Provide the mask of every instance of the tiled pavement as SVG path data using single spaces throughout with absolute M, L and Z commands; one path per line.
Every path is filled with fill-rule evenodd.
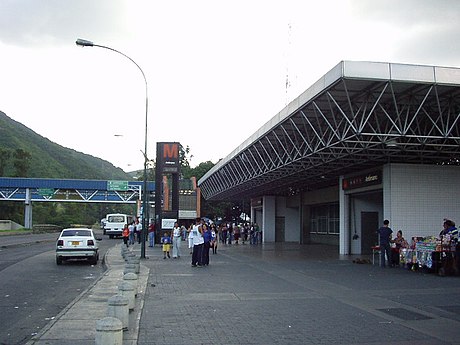
M 336 248 L 322 245 L 270 244 L 256 246 L 244 245 L 220 246 L 217 255 L 210 254 L 210 266 L 202 268 L 191 268 L 188 250 L 183 242 L 181 259 L 164 259 L 159 245 L 146 251 L 149 259 L 142 261 L 150 270 L 139 330 L 138 345 L 221 344 L 229 345 L 244 344 L 460 344 L 460 277 L 439 277 L 435 275 L 409 271 L 401 268 L 384 269 L 368 264 L 354 264 L 351 256 L 339 257 Z
M 460 277 L 441 277 L 420 272 L 412 272 L 402 268 L 384 269 L 368 264 L 355 264 L 351 256 L 339 257 L 336 247 L 316 245 L 278 244 L 220 246 L 217 255 L 210 254 L 210 266 L 202 268 L 194 268 L 190 266 L 191 257 L 183 241 L 181 258 L 164 260 L 160 245 L 146 249 L 147 258 L 141 261 L 141 289 L 134 313 L 130 313 L 130 330 L 124 333 L 124 344 L 152 345 L 239 344 L 257 345 L 274 344 L 396 344 L 403 345 L 460 344 Z M 30 343 L 39 344 L 94 344 L 94 322 L 104 316 L 107 305 L 107 297 L 114 294 L 125 264 L 121 259 L 119 243 L 106 256 L 109 269 L 99 281 L 80 296 Z M 87 306 L 89 301 L 100 303 L 100 308 L 92 314 L 92 321 L 88 320 Z M 59 337 L 52 331 L 67 328 L 66 338 Z M 137 245 L 133 249 L 138 255 L 141 249 Z M 82 319 L 87 327 L 82 329 Z M 109 284 L 114 290 L 107 291 Z M 76 329 L 68 328 L 71 323 Z

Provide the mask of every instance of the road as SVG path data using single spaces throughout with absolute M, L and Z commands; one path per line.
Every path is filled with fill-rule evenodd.
M 104 271 L 103 258 L 108 248 L 114 245 L 117 241 L 108 239 L 105 235 L 99 243 L 101 260 L 94 267 L 85 262 L 68 262 L 60 266 L 56 265 L 55 256 L 55 240 L 58 234 L 48 234 L 34 237 L 41 240 L 31 240 L 29 236 L 21 239 L 16 236 L 1 237 L 0 260 L 0 325 L 0 345 L 16 345 L 23 344 L 33 335 L 38 332 L 51 320 L 83 291 L 89 287 Z M 8 243 L 14 244 L 8 247 Z

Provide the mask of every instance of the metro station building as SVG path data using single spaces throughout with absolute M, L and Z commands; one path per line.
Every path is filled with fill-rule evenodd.
M 376 229 L 388 218 L 394 232 L 400 229 L 407 240 L 414 236 L 437 236 L 442 228 L 443 219 L 448 218 L 460 224 L 460 68 L 385 63 L 342 61 L 276 115 L 226 157 L 217 163 L 198 183 L 204 198 L 212 200 L 231 200 L 251 199 L 251 220 L 261 226 L 264 242 L 323 243 L 337 245 L 340 254 L 368 254 L 377 242 Z

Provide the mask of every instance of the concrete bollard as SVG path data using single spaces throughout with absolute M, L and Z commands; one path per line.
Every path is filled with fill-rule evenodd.
M 116 295 L 108 298 L 108 303 L 107 316 L 117 318 L 122 322 L 123 330 L 127 330 L 129 325 L 129 306 L 128 308 L 129 300 L 125 297 L 120 295 Z
M 126 297 L 128 300 L 128 309 L 132 311 L 135 307 L 135 289 L 132 283 L 131 283 L 127 281 L 124 281 L 119 284 L 118 288 L 121 296 Z
M 140 272 L 140 258 L 138 257 L 129 257 L 127 263 L 130 264 L 134 264 L 135 266 L 135 272 L 133 273 L 139 274 Z
M 124 257 L 125 256 L 127 251 L 128 251 L 128 247 L 124 244 L 122 244 L 121 247 L 121 251 L 120 251 L 122 256 Z
M 136 254 L 131 251 L 128 251 L 125 256 L 125 261 L 127 261 L 131 258 L 137 257 L 136 256 Z
M 118 318 L 110 317 L 106 317 L 101 319 L 96 322 L 96 326 L 95 345 L 122 345 L 123 341 L 123 327 L 122 323 Z
M 129 256 L 131 252 L 128 250 L 126 250 L 122 255 L 123 258 L 126 262 L 127 260 L 128 254 Z
M 130 272 L 123 275 L 123 280 L 129 282 L 134 288 L 135 296 L 137 296 L 138 292 L 138 276 L 134 273 Z
M 136 268 L 134 264 L 126 264 L 124 270 L 124 274 L 129 273 L 136 273 Z

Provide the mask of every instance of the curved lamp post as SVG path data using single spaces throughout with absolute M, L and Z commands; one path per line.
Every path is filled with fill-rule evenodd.
M 117 50 L 110 47 L 101 45 L 95 44 L 91 41 L 86 40 L 82 39 L 76 39 L 76 45 L 84 47 L 98 47 L 110 50 L 115 52 L 125 57 L 135 64 L 141 73 L 143 77 L 145 84 L 145 136 L 144 151 L 142 152 L 144 156 L 143 186 L 142 205 L 143 203 L 142 218 L 141 247 L 141 258 L 145 258 L 145 248 L 146 232 L 148 228 L 149 222 L 149 204 L 148 197 L 147 168 L 148 159 L 147 152 L 148 123 L 148 86 L 146 77 L 143 71 L 139 65 L 131 58 L 125 54 Z

